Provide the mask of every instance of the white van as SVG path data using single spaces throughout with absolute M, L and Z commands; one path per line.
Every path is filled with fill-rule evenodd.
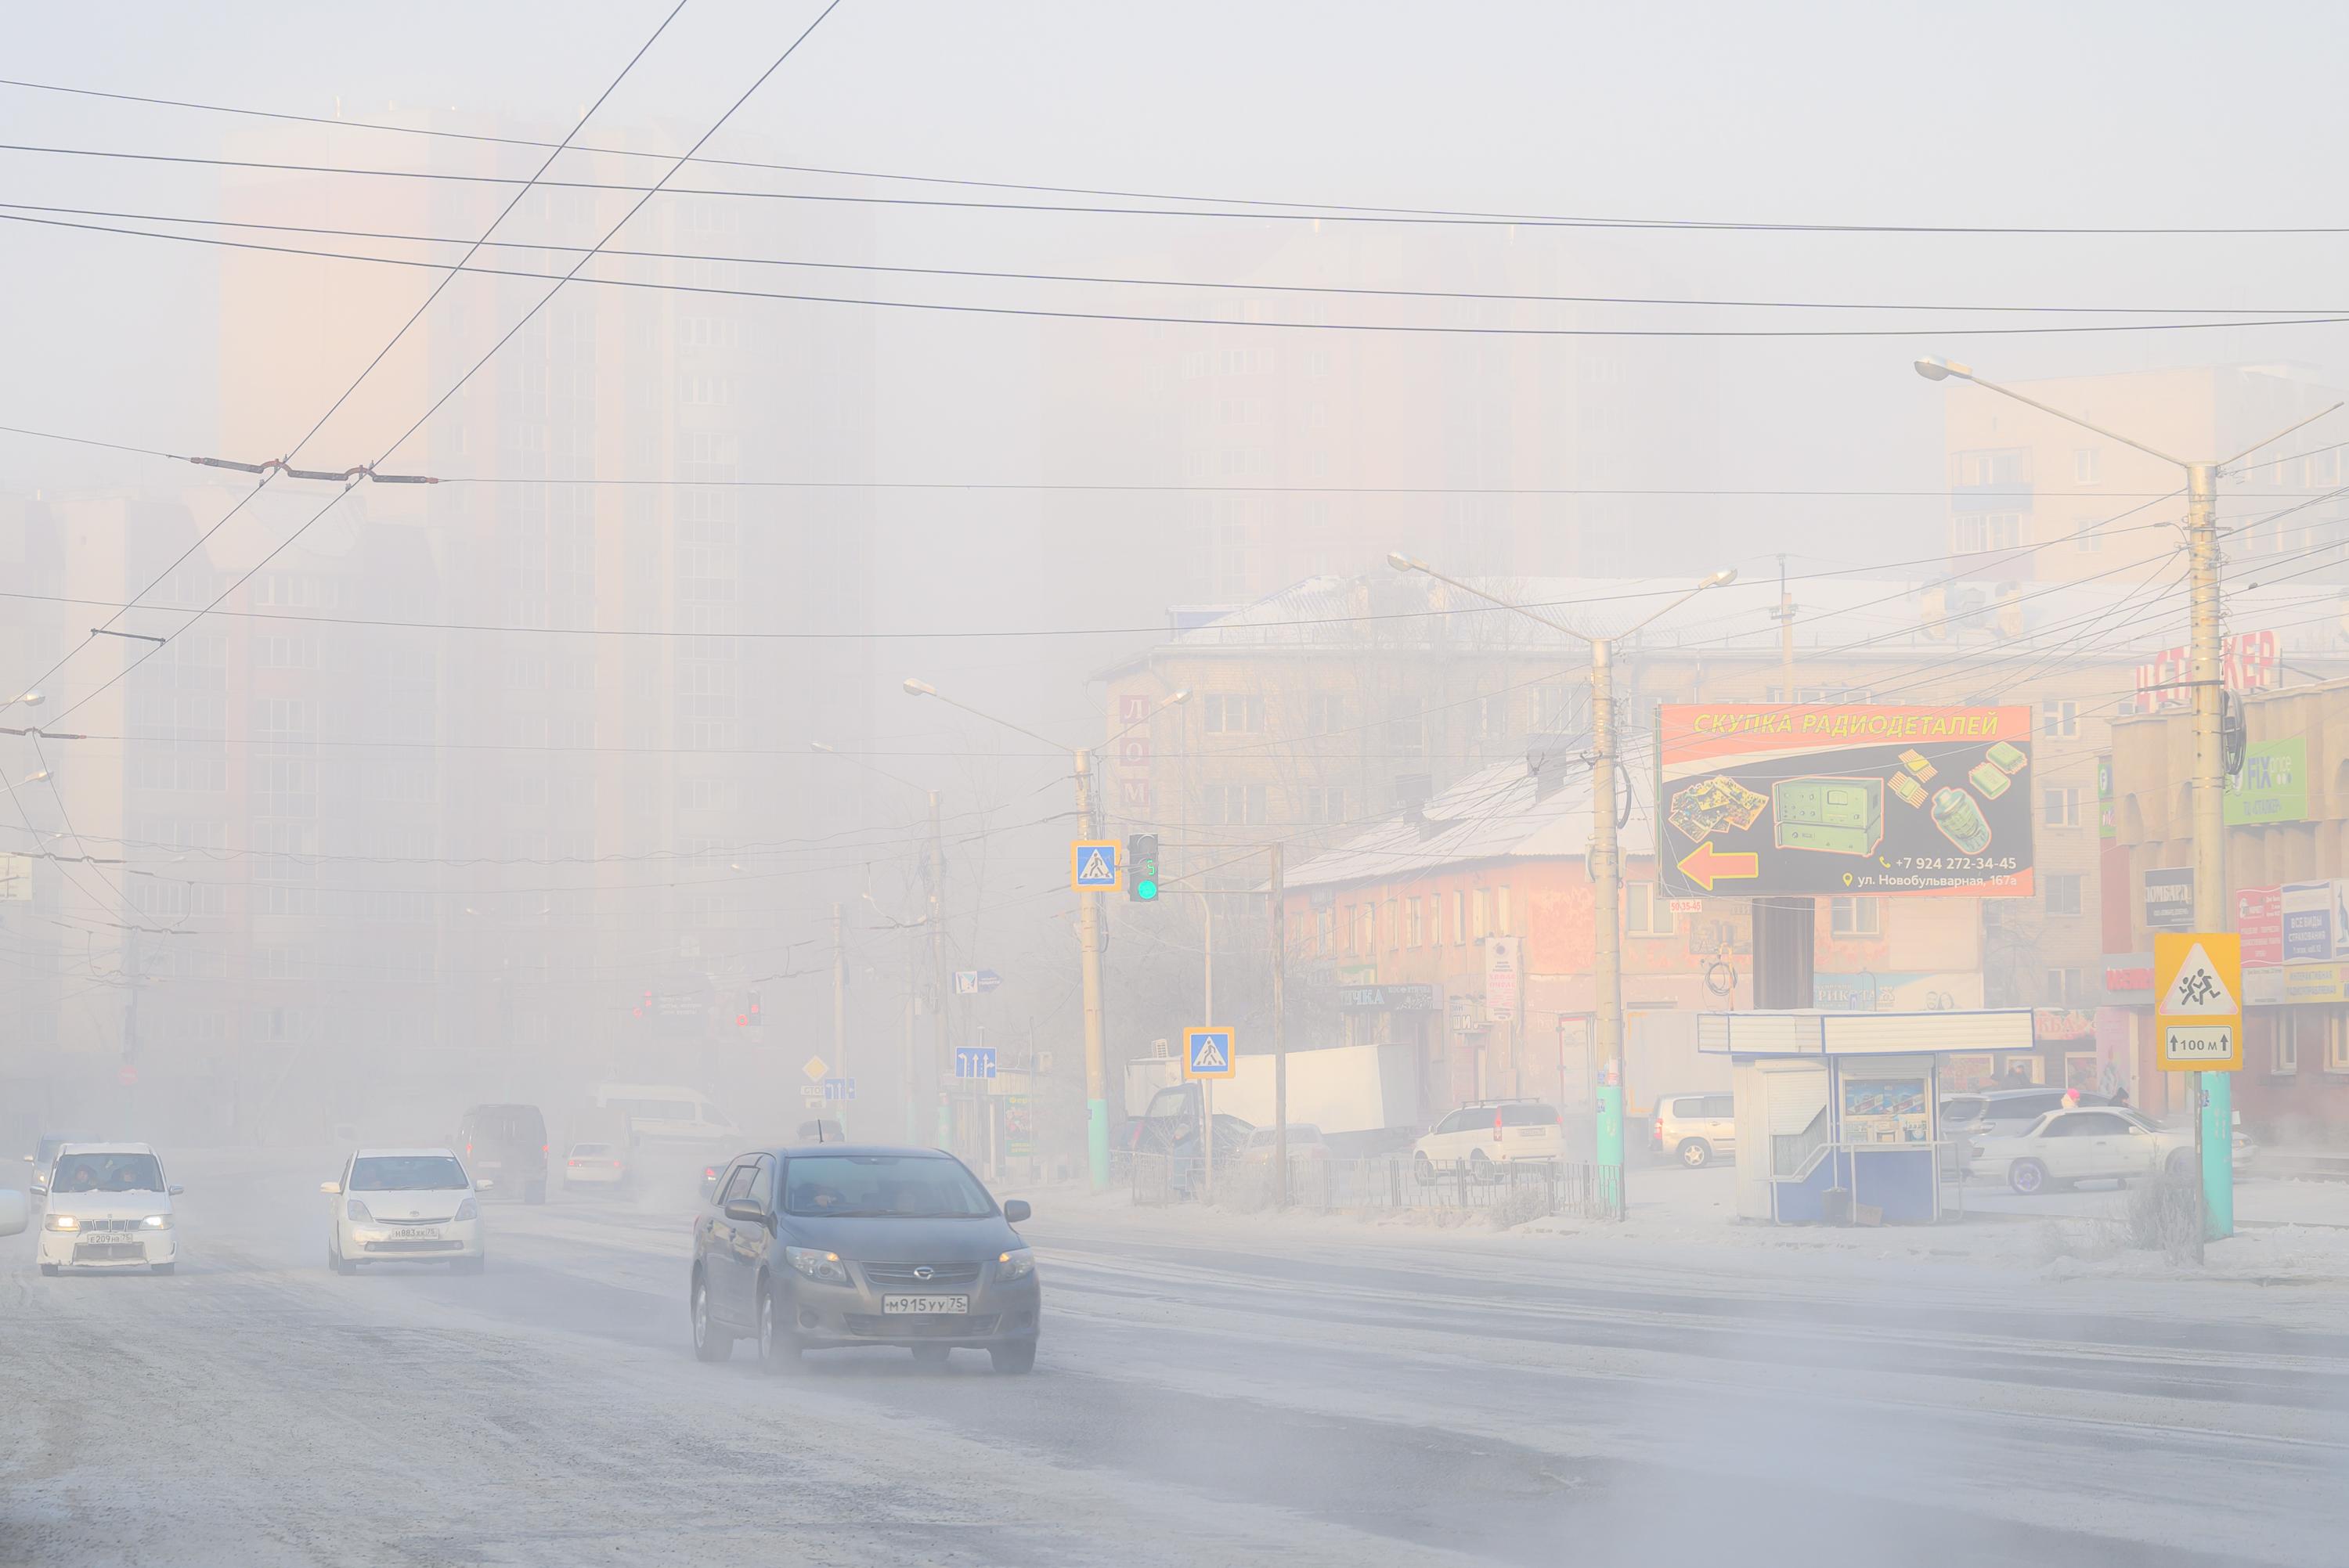
M 616 1111 L 626 1119 L 631 1140 L 637 1142 L 709 1143 L 740 1140 L 741 1131 L 701 1093 L 679 1086 L 608 1083 L 595 1088 L 595 1105 L 600 1110 Z

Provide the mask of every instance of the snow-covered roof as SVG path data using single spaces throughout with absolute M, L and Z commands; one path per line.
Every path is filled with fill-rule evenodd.
M 1527 760 L 1522 758 L 1488 767 L 1429 799 L 1421 810 L 1381 822 L 1296 868 L 1285 880 L 1291 889 L 1406 878 L 1471 862 L 1509 859 L 1583 857 L 1594 829 L 1588 755 L 1577 748 L 1561 784 L 1545 798 L 1537 799 L 1537 782 Z M 1619 760 L 1619 776 L 1630 800 L 1630 819 L 1619 830 L 1619 848 L 1625 857 L 1652 854 L 1649 748 L 1634 743 Z

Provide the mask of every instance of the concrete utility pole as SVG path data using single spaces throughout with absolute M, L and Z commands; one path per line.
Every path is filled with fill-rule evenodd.
M 1203 922 L 1203 997 L 1201 1025 L 1213 1026 L 1214 956 L 1212 903 L 1206 890 L 1194 890 L 1201 903 Z M 1199 1084 L 1202 1093 L 1202 1141 L 1204 1188 L 1211 1201 L 1214 1193 L 1215 1168 L 1213 1143 L 1213 1079 L 1201 1079 Z
M 944 862 L 940 792 L 930 790 L 926 792 L 929 831 L 927 874 L 927 921 L 932 993 L 934 1049 L 925 1081 L 936 1084 L 936 1146 L 945 1149 L 952 1143 L 952 1114 L 949 1092 L 952 1056 L 948 1014 L 950 987 L 944 941 L 942 905 Z
M 1105 1049 L 1103 1040 L 1098 894 L 1091 890 L 1079 890 L 1079 929 L 1081 955 L 1088 1105 L 1088 1150 L 1091 1183 L 1095 1191 L 1106 1189 L 1109 1180 Z M 1069 749 L 1074 769 L 1080 838 L 1092 838 L 1096 830 L 1090 750 L 1081 748 Z M 928 696 L 1056 749 L 1063 749 L 1058 741 L 945 696 L 920 679 L 907 678 L 902 687 L 909 696 Z M 1184 687 L 1109 738 L 1112 742 L 1170 707 L 1188 700 L 1191 691 Z M 941 955 L 937 970 L 942 985 L 946 976 Z
M 1285 931 L 1285 875 L 1283 846 L 1277 841 L 1268 847 L 1270 864 L 1268 926 L 1271 949 L 1271 1022 L 1275 1063 L 1275 1120 L 1276 1204 L 1285 1208 L 1289 1201 L 1285 1022 L 1286 939 Z
M 1592 771 L 1591 775 L 1593 833 L 1588 860 L 1594 884 L 1594 978 L 1598 999 L 1594 1055 L 1600 1065 L 1595 1141 L 1601 1189 L 1619 1216 L 1626 1207 L 1623 1159 L 1621 934 L 1622 878 L 1618 838 L 1616 768 L 1619 748 L 1612 687 L 1614 644 L 1675 610 L 1706 590 L 1733 582 L 1735 569 L 1719 571 L 1621 633 L 1601 638 L 1438 573 L 1422 561 L 1399 553 L 1389 554 L 1389 565 L 1401 572 L 1418 572 L 1459 591 L 1519 614 L 1588 645 L 1591 652 Z
M 2221 462 L 2183 459 L 1977 376 L 1969 366 L 1932 356 L 1914 362 L 1918 374 L 1935 382 L 1955 377 L 2171 464 L 2185 472 L 2189 505 L 2186 530 L 2190 569 L 2190 686 L 2194 694 L 2195 732 L 2192 824 L 2195 876 L 2194 915 L 2197 930 L 2217 934 L 2230 926 L 2225 886 L 2224 761 L 2224 680 L 2221 661 L 2220 553 L 2215 530 L 2216 482 L 2226 467 L 2343 406 L 2339 402 L 2261 439 Z M 2206 1239 L 2222 1239 L 2233 1233 L 2231 1073 L 2222 1071 L 2194 1073 Z
M 847 1075 L 847 1064 L 845 1004 L 846 971 L 843 905 L 836 902 L 832 907 L 833 965 L 833 1075 L 844 1078 Z

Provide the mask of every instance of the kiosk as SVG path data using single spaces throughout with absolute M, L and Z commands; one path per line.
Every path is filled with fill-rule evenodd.
M 2030 1008 L 1902 1013 L 1781 1010 L 1703 1014 L 1697 1022 L 1700 1052 L 1731 1057 L 1735 1123 L 1737 1211 L 1741 1217 L 1786 1223 L 1842 1222 L 1865 1211 L 1876 1211 L 1884 1222 L 1923 1223 L 1940 1220 L 1941 1181 L 1956 1163 L 1940 1126 L 1938 1057 L 1952 1053 L 2028 1051 L 2033 1045 L 2033 1016 Z

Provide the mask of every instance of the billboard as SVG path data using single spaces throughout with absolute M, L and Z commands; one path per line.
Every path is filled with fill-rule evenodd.
M 2022 707 L 1940 708 L 1827 705 L 1682 704 L 1658 709 L 1658 876 L 1670 895 L 1780 896 L 2029 895 L 2033 891 L 2031 713 Z

